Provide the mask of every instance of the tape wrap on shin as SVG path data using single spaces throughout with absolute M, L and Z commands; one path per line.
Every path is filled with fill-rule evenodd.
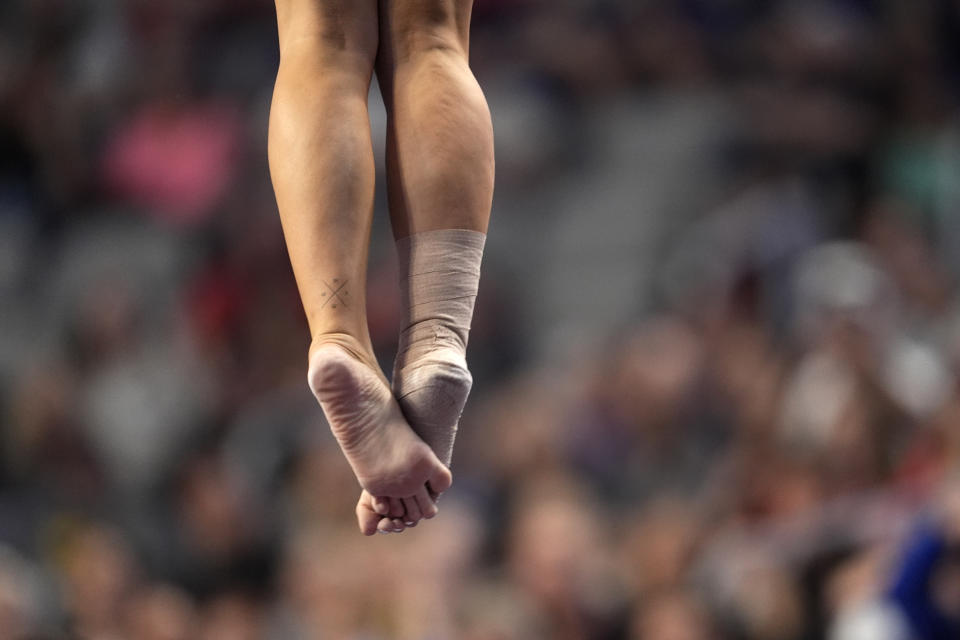
M 479 281 L 485 234 L 475 231 L 455 229 L 419 233 L 398 241 L 401 292 L 404 316 L 393 377 L 393 390 L 410 424 L 445 464 L 449 465 L 458 423 L 472 382 L 465 359 L 469 333 Z

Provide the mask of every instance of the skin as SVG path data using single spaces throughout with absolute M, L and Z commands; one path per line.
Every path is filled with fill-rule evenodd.
M 369 363 L 374 364 L 366 317 L 364 287 L 373 210 L 375 169 L 367 106 L 367 98 L 378 47 L 377 6 L 372 0 L 276 0 L 281 59 L 271 108 L 268 151 L 271 174 L 286 242 L 314 344 L 331 337 Z M 342 282 L 346 285 L 342 303 L 327 300 Z
M 367 324 L 365 302 L 366 269 L 373 210 L 375 170 L 367 104 L 374 68 L 388 114 L 387 155 L 388 200 L 394 235 L 398 239 L 414 233 L 453 228 L 486 232 L 491 208 L 494 178 L 493 133 L 489 111 L 481 90 L 468 65 L 471 0 L 276 0 L 281 59 L 270 116 L 269 154 L 270 168 L 289 254 L 311 332 L 311 355 L 322 345 L 335 342 L 386 379 L 375 362 Z M 402 530 L 406 524 L 435 514 L 435 507 L 397 499 L 375 498 L 364 492 L 357 506 L 358 522 L 363 533 Z
M 469 28 L 473 0 L 380 0 L 380 47 L 376 65 L 378 81 L 388 114 L 387 151 L 387 171 L 389 206 L 395 237 L 399 239 L 410 234 L 443 229 L 467 229 L 486 233 L 491 209 L 494 184 L 494 150 L 491 117 L 484 95 L 469 67 Z

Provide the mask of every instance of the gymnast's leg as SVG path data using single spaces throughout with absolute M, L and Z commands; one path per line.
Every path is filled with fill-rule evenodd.
M 270 117 L 269 150 L 270 167 L 287 246 L 312 335 L 308 380 L 361 486 L 375 496 L 424 502 L 424 511 L 432 504 L 427 489 L 439 494 L 450 485 L 450 473 L 408 426 L 373 357 L 366 321 L 365 302 L 366 265 L 374 195 L 374 166 L 366 101 L 379 42 L 377 0 L 276 0 L 281 56 Z
M 465 357 L 469 329 L 479 280 L 481 260 L 492 201 L 494 178 L 493 130 L 486 100 L 467 63 L 472 0 L 380 0 L 380 49 L 377 62 L 377 75 L 388 112 L 387 167 L 390 214 L 398 247 L 405 318 L 394 369 L 393 390 L 410 424 L 446 465 L 450 463 L 457 426 L 472 383 Z

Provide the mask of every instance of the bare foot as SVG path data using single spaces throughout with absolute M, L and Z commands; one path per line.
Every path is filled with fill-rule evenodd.
M 399 406 L 381 376 L 351 349 L 337 340 L 316 343 L 311 352 L 308 379 L 310 387 L 319 402 L 336 437 L 361 486 L 372 495 L 416 501 L 416 496 L 429 490 L 436 494 L 443 493 L 451 484 L 450 471 L 440 462 L 432 451 L 413 431 L 404 419 Z

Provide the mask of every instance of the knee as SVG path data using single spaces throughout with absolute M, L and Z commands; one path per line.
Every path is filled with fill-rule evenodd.
M 376 0 L 276 0 L 281 57 L 313 60 L 321 64 L 334 65 L 345 70 L 358 67 L 362 70 L 372 67 L 377 51 L 379 38 Z
M 472 0 L 394 0 L 390 4 L 390 39 L 393 44 L 395 59 L 400 62 L 416 58 L 426 53 L 445 52 L 466 57 L 467 52 L 470 14 Z

